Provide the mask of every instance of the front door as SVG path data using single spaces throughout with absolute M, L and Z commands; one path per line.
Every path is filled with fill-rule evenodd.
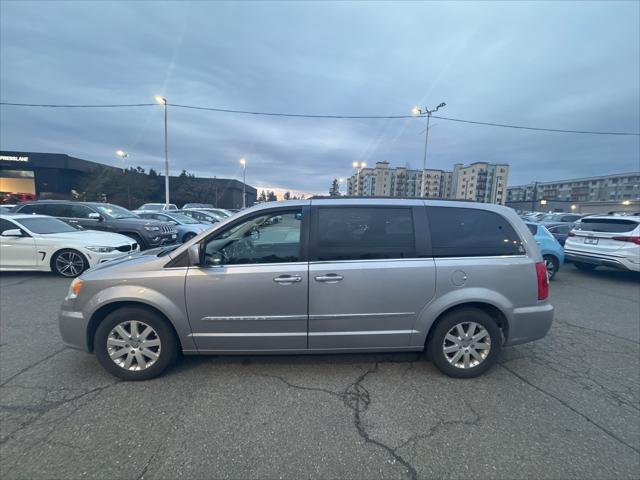
M 433 259 L 420 255 L 427 234 L 425 209 L 417 202 L 413 208 L 406 201 L 402 204 L 368 206 L 327 206 L 313 207 L 310 244 L 309 293 L 309 348 L 318 350 L 363 349 L 395 349 L 408 347 L 418 316 L 427 303 L 433 298 L 435 290 L 435 267 Z
M 202 265 L 189 268 L 185 285 L 187 308 L 195 342 L 199 351 L 238 352 L 242 351 L 303 350 L 307 349 L 307 323 L 308 267 L 303 240 L 307 220 L 303 215 L 303 207 L 258 212 L 249 217 L 242 218 L 201 242 Z
M 23 229 L 23 236 L 19 237 L 0 236 L 0 267 L 7 268 L 35 268 L 37 263 L 36 246 L 34 238 L 26 234 Z M 0 219 L 0 234 L 7 230 L 17 230 L 21 228 L 18 225 L 8 220 Z

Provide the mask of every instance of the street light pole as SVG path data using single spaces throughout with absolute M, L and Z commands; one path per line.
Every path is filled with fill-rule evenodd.
M 167 98 L 160 96 L 156 96 L 155 100 L 164 107 L 164 140 L 165 162 L 165 207 L 167 210 L 170 201 L 169 188 L 169 171 L 168 148 L 168 132 L 167 109 Z
M 120 157 L 123 161 L 123 176 L 124 174 L 126 179 L 127 185 L 127 206 L 130 210 L 131 207 L 130 194 L 130 182 L 129 177 L 126 173 L 124 162 L 128 157 L 129 155 L 124 150 L 120 149 L 116 151 L 116 155 Z
M 442 101 L 435 109 L 429 110 L 428 107 L 421 108 L 417 106 L 412 109 L 413 114 L 416 115 L 422 116 L 426 114 L 427 118 L 427 125 L 425 135 L 425 141 L 423 157 L 423 168 L 422 191 L 426 185 L 425 172 L 427 163 L 427 159 L 428 139 L 430 127 L 430 119 L 433 113 L 437 112 L 441 108 L 445 107 L 446 103 Z M 424 192 L 421 191 L 421 195 L 424 196 Z
M 240 162 L 240 163 L 243 169 L 243 191 L 242 204 L 242 208 L 245 209 L 246 207 L 246 159 L 241 157 Z

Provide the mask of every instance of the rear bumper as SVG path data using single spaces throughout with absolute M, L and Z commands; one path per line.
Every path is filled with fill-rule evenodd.
M 512 319 L 510 323 L 508 337 L 505 345 L 510 346 L 530 342 L 544 337 L 550 329 L 552 324 L 554 313 L 554 307 L 548 303 L 529 307 L 523 307 L 514 309 Z
M 568 261 L 585 263 L 602 266 L 606 266 L 624 270 L 640 272 L 640 263 L 636 263 L 625 257 L 608 255 L 586 253 L 572 250 L 565 250 L 565 259 Z

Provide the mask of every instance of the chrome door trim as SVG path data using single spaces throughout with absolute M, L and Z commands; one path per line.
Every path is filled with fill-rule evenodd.
M 415 315 L 415 312 L 382 312 L 380 313 L 370 313 L 332 314 L 310 315 L 309 318 L 311 320 L 323 320 L 327 319 L 350 318 L 361 318 L 365 319 L 368 318 L 391 317 L 402 317 L 411 316 Z
M 368 335 L 404 335 L 408 334 L 419 333 L 418 331 L 414 330 L 381 330 L 376 331 L 345 331 L 323 332 L 309 332 L 309 336 L 342 336 L 349 335 L 353 336 Z
M 275 315 L 273 316 L 208 316 L 201 318 L 201 321 L 266 321 L 299 320 L 306 320 L 308 315 Z
M 307 336 L 307 332 L 266 332 L 264 333 L 192 333 L 188 335 L 191 337 L 206 337 L 210 338 L 221 337 L 240 337 L 244 338 L 251 337 L 290 337 Z

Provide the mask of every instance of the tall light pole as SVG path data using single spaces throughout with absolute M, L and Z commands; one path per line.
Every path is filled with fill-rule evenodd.
M 359 195 L 360 177 L 361 170 L 367 166 L 366 162 L 361 162 L 353 161 L 352 165 L 356 172 L 356 196 L 358 196 Z
M 165 208 L 169 209 L 168 208 L 169 203 L 170 199 L 169 194 L 169 172 L 168 149 L 168 136 L 167 113 L 167 98 L 160 96 L 155 96 L 155 101 L 164 106 L 164 139 L 165 161 Z
M 120 149 L 116 151 L 116 155 L 122 159 L 123 161 L 123 175 L 125 175 L 127 184 L 127 206 L 130 210 L 131 207 L 130 194 L 130 187 L 129 178 L 126 174 L 124 161 L 128 158 L 129 155 L 124 150 Z
M 243 187 L 242 208 L 246 208 L 246 160 L 244 157 L 240 159 L 240 165 L 242 166 L 243 172 Z
M 428 138 L 430 126 L 430 119 L 432 114 L 436 112 L 441 108 L 445 107 L 447 103 L 442 102 L 434 109 L 430 110 L 426 107 L 423 109 L 417 106 L 413 107 L 412 112 L 415 115 L 421 116 L 426 115 L 427 117 L 427 126 L 425 136 L 425 143 L 423 159 L 423 171 L 426 170 L 427 154 L 428 142 Z

